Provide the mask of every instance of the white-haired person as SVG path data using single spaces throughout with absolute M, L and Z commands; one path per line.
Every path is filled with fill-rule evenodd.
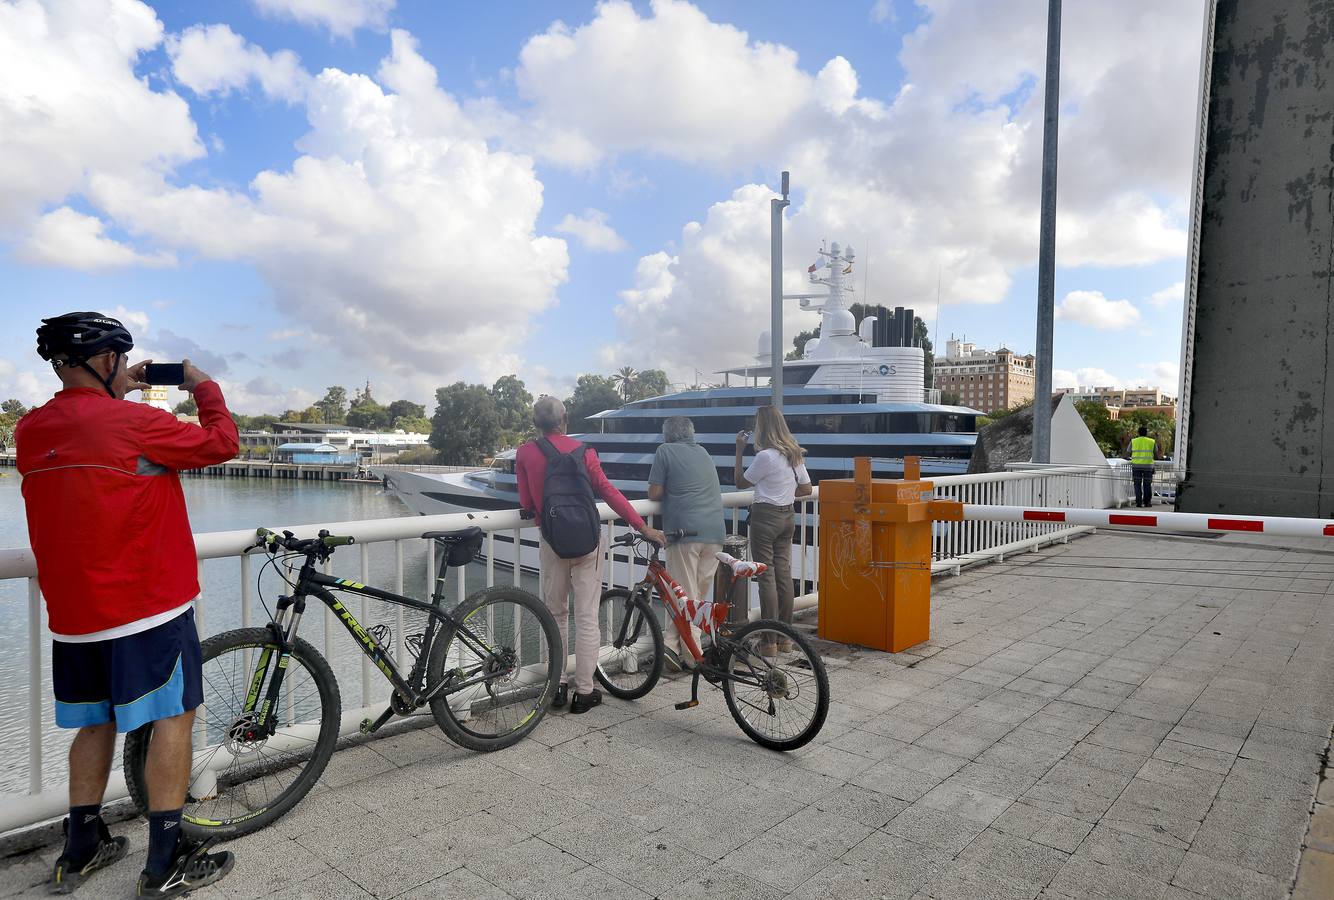
M 674 416 L 665 420 L 663 427 L 665 442 L 657 448 L 648 478 L 650 499 L 663 501 L 663 529 L 669 535 L 681 531 L 688 533 L 679 539 L 672 537 L 667 549 L 667 571 L 692 599 L 707 601 L 712 599 L 712 577 L 717 564 L 715 554 L 721 550 L 725 531 L 720 482 L 710 454 L 696 442 L 694 426 L 688 417 Z M 668 664 L 678 670 L 693 666 L 693 659 L 674 629 L 668 628 L 665 637 Z M 696 629 L 695 638 L 698 647 L 699 636 Z
M 804 452 L 791 433 L 780 410 L 768 405 L 757 410 L 753 439 L 756 455 L 743 472 L 743 454 L 750 435 L 744 430 L 737 435 L 734 477 L 737 488 L 754 488 L 754 498 L 749 513 L 749 540 L 752 559 L 769 567 L 758 577 L 762 616 L 791 624 L 793 613 L 793 583 L 791 575 L 792 542 L 795 528 L 794 498 L 812 493 L 811 481 L 803 461 Z M 781 638 L 777 647 L 760 646 L 763 655 L 791 651 L 791 643 Z
M 601 694 L 593 684 L 599 648 L 598 611 L 602 585 L 603 550 L 594 497 L 600 498 L 642 535 L 660 545 L 666 542 L 662 531 L 649 527 L 603 472 L 595 450 L 566 435 L 569 420 L 562 401 L 545 395 L 534 403 L 533 422 L 542 437 L 524 444 L 516 453 L 516 469 L 521 507 L 537 519 L 541 530 L 540 557 L 543 599 L 558 623 L 563 645 L 563 658 L 569 659 L 568 625 L 570 598 L 573 593 L 576 661 L 573 698 L 568 696 L 568 679 L 564 671 L 553 706 L 564 707 L 568 699 L 571 713 L 581 714 L 601 703 Z

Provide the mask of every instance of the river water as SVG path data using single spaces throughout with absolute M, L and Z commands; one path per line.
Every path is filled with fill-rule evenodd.
M 373 519 L 412 515 L 398 500 L 375 485 L 296 480 L 189 477 L 182 480 L 194 533 Z M 26 791 L 28 783 L 28 744 L 29 684 L 27 648 L 28 608 L 26 580 L 0 580 L 0 608 L 4 613 L 0 639 L 0 794 Z M 324 629 L 326 617 L 317 603 L 303 620 L 300 634 L 329 656 L 338 677 L 345 710 L 362 705 L 361 656 L 342 627 L 335 625 L 326 644 Z M 240 562 L 236 558 L 205 561 L 202 609 L 205 635 L 241 626 Z M 42 613 L 44 779 L 48 785 L 65 781 L 65 753 L 73 733 L 55 727 L 50 685 L 50 640 Z M 0 470 L 0 548 L 27 547 L 27 531 L 19 477 L 13 468 Z M 426 542 L 410 541 L 404 545 L 404 593 L 417 597 L 426 596 Z M 396 589 L 394 543 L 370 544 L 369 583 L 390 590 Z M 360 551 L 356 546 L 338 550 L 333 557 L 333 574 L 362 581 Z M 397 607 L 368 600 L 366 623 L 386 623 L 397 631 Z M 286 586 L 271 569 L 263 575 L 259 592 L 270 603 Z M 467 572 L 467 591 L 485 586 L 485 566 L 475 563 Z M 388 699 L 388 684 L 377 677 L 372 684 L 371 703 Z M 266 612 L 256 598 L 251 623 L 260 626 L 266 619 Z M 360 598 L 350 597 L 347 606 L 361 619 Z M 452 596 L 458 582 L 451 573 L 447 588 Z M 512 577 L 508 571 L 496 570 L 497 581 Z M 253 571 L 258 574 L 262 557 L 256 556 Z M 406 632 L 415 630 L 410 615 Z

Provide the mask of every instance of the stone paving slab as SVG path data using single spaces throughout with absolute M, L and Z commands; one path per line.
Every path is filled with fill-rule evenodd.
M 424 722 L 339 751 L 313 795 L 272 828 L 232 843 L 239 863 L 226 882 L 193 895 L 202 898 L 721 898 L 776 900 L 783 898 L 1120 898 L 1334 898 L 1334 791 L 1326 769 L 1334 705 L 1334 555 L 1319 546 L 1231 536 L 1218 541 L 1106 533 L 935 581 L 932 641 L 897 655 L 822 643 L 835 696 L 826 727 L 812 744 L 788 755 L 764 751 L 741 735 L 715 691 L 692 711 L 672 708 L 688 691 L 685 681 L 668 681 L 634 704 L 610 700 L 588 715 L 553 714 L 522 745 L 487 756 L 460 750 Z M 39 896 L 57 847 L 0 860 L 0 897 Z M 129 896 L 146 848 L 141 820 L 112 827 L 132 838 L 130 857 L 83 888 L 87 897 Z

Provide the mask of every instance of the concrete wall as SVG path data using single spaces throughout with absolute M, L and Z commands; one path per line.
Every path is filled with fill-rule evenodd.
M 1331 267 L 1334 254 L 1334 0 L 1219 0 L 1213 42 L 1199 226 L 1199 256 L 1192 342 L 1188 307 L 1187 354 L 1192 352 L 1186 478 L 1177 503 L 1180 510 L 1325 517 L 1334 516 L 1334 435 L 1327 427 L 1334 409 L 1334 385 L 1330 385 L 1331 335 Z

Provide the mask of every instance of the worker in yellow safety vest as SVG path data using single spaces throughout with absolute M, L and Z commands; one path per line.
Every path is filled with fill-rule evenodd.
M 1134 484 L 1136 507 L 1150 507 L 1152 498 L 1152 486 L 1154 471 L 1154 461 L 1156 454 L 1156 441 L 1148 436 L 1147 426 L 1140 425 L 1137 436 L 1130 441 L 1132 477 Z

